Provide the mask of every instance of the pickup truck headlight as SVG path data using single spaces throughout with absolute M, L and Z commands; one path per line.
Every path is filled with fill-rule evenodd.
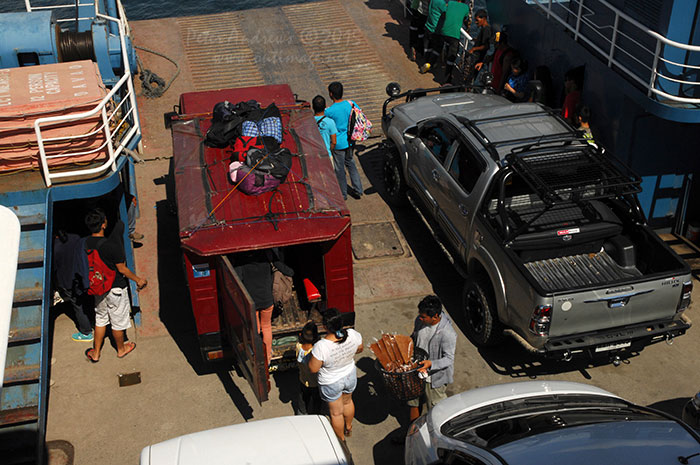
M 682 291 L 680 299 L 677 308 L 677 312 L 680 312 L 688 308 L 690 303 L 693 286 L 692 281 L 688 281 L 683 283 Z

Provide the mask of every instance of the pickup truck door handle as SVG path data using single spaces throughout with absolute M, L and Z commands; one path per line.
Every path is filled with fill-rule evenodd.
M 434 181 L 439 181 L 440 177 L 440 176 L 437 170 L 435 169 L 433 169 L 431 173 L 432 173 L 432 177 Z
M 468 211 L 466 207 L 462 204 L 459 204 L 458 207 L 460 212 L 463 216 L 467 216 L 468 215 Z

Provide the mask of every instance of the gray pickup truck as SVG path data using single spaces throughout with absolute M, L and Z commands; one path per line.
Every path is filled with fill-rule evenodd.
M 685 332 L 692 325 L 683 312 L 690 303 L 692 284 L 689 266 L 648 227 L 636 195 L 640 190 L 640 178 L 585 139 L 552 110 L 535 103 L 514 104 L 499 96 L 463 92 L 462 88 L 421 89 L 402 93 L 394 83 L 386 88 L 390 96 L 384 105 L 382 122 L 387 153 L 383 171 L 386 197 L 391 204 L 399 205 L 409 200 L 466 280 L 462 302 L 468 338 L 477 346 L 494 346 L 505 334 L 513 337 L 529 351 L 566 360 L 578 355 L 607 356 L 618 362 L 622 351 L 637 352 L 654 342 L 669 341 Z

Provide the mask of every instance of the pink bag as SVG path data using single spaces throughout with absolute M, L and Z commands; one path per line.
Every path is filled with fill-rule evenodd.
M 263 173 L 254 169 L 251 172 L 251 168 L 238 162 L 232 162 L 229 168 L 230 177 L 234 185 L 238 185 L 237 190 L 249 195 L 258 195 L 276 189 L 282 182 L 272 175 Z
M 352 107 L 350 119 L 348 127 L 348 138 L 350 143 L 366 141 L 369 137 L 372 129 L 372 124 L 360 108 L 355 105 L 354 102 L 350 101 Z

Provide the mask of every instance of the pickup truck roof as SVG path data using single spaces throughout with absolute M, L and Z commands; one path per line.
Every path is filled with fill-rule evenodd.
M 180 100 L 180 121 L 173 123 L 172 129 L 175 181 L 181 243 L 183 247 L 203 256 L 208 256 L 335 239 L 350 225 L 350 215 L 339 189 L 332 165 L 312 112 L 309 107 L 298 103 L 288 85 L 271 85 L 236 89 L 184 93 Z M 210 113 L 216 103 L 225 100 L 234 103 L 242 101 L 256 100 L 264 107 L 274 103 L 281 109 L 284 130 L 282 147 L 288 148 L 293 153 L 293 165 L 287 180 L 274 191 L 251 197 L 241 192 L 229 193 L 233 187 L 228 175 L 230 153 L 223 149 L 212 148 L 203 144 L 203 136 L 211 124 Z
M 491 156 L 495 161 L 500 162 L 514 149 L 520 147 L 528 142 L 554 140 L 565 138 L 574 139 L 578 137 L 576 131 L 562 119 L 558 113 L 538 103 L 511 103 L 505 98 L 498 96 L 455 91 L 448 89 L 439 94 L 424 97 L 424 92 L 431 91 L 419 89 L 405 93 L 408 103 L 403 104 L 395 111 L 400 111 L 418 123 L 435 117 L 454 118 L 453 123 L 460 123 L 486 146 Z M 385 104 L 384 112 L 388 103 L 397 98 L 392 97 Z

